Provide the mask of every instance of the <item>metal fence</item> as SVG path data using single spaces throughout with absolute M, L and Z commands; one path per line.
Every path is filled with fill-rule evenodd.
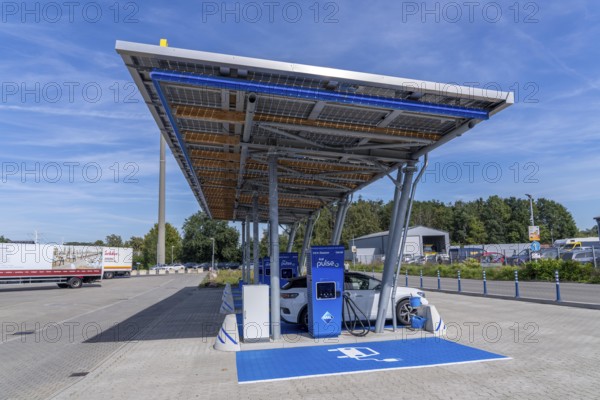
M 551 301 L 559 303 L 564 302 L 600 305 L 600 284 L 589 284 L 568 282 L 564 283 L 560 282 L 560 277 L 557 270 L 553 282 L 526 281 L 519 281 L 517 274 L 513 281 L 502 281 L 482 279 L 468 279 L 460 278 L 458 272 L 456 278 L 451 278 L 409 275 L 403 274 L 399 276 L 398 286 L 405 286 L 430 290 L 437 290 L 469 294 L 475 294 L 520 299 L 531 299 Z M 356 271 L 366 273 L 380 279 L 381 273 L 363 268 L 357 267 Z

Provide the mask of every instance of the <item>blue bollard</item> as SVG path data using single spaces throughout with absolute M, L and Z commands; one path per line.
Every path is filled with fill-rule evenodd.
M 405 286 L 408 287 L 408 268 L 406 269 L 405 280 Z
M 420 270 L 420 288 L 423 288 L 423 272 L 424 271 Z
M 438 290 L 441 290 L 441 283 L 440 276 L 440 272 L 438 269 L 437 274 L 437 286 Z
M 557 269 L 555 272 L 556 288 L 556 300 L 557 302 L 561 302 L 560 287 L 559 277 L 559 273 Z
M 458 292 L 461 292 L 461 279 L 460 270 L 458 270 Z
M 519 298 L 519 287 L 518 274 L 518 270 L 515 270 L 515 298 Z
M 487 295 L 487 285 L 486 276 L 486 272 L 484 269 L 483 274 L 483 294 L 486 295 Z

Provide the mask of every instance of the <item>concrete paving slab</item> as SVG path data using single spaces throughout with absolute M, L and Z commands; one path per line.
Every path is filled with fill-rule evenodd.
M 448 340 L 511 357 L 511 361 L 444 366 L 421 369 L 386 371 L 288 381 L 239 385 L 237 381 L 235 354 L 215 351 L 212 347 L 223 316 L 218 312 L 221 302 L 222 289 L 195 289 L 202 276 L 182 274 L 114 280 L 102 283 L 102 288 L 0 292 L 0 310 L 2 321 L 27 323 L 57 321 L 100 324 L 102 334 L 78 332 L 72 339 L 62 338 L 53 344 L 48 335 L 39 343 L 3 332 L 4 339 L 0 345 L 0 397 L 19 399 L 55 398 L 60 399 L 263 399 L 268 398 L 307 399 L 423 398 L 427 399 L 514 398 L 539 399 L 597 399 L 600 389 L 597 368 L 600 362 L 600 313 L 594 310 L 429 292 L 428 299 L 436 305 L 448 327 Z M 394 336 L 388 332 L 384 335 L 367 335 L 365 341 Z M 87 376 L 70 378 L 71 372 L 88 372 Z M 136 327 L 136 331 L 122 332 L 125 327 Z M 411 331 L 411 340 L 422 334 Z M 354 340 L 342 336 L 338 341 Z

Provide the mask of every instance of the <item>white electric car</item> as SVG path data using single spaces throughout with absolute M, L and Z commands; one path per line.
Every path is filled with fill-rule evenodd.
M 361 273 L 353 272 L 345 272 L 344 294 L 349 296 L 361 311 L 372 320 L 376 320 L 381 286 L 381 281 L 377 279 Z M 280 310 L 281 318 L 288 323 L 308 325 L 307 277 L 303 276 L 290 280 L 281 290 Z M 425 293 L 417 289 L 406 287 L 397 287 L 395 296 L 396 306 L 388 309 L 386 319 L 392 319 L 392 309 L 396 312 L 398 324 L 410 325 L 411 316 L 416 312 L 410 305 L 410 297 L 420 297 L 423 305 L 428 305 Z

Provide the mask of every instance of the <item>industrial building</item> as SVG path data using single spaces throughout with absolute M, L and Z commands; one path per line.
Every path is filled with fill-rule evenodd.
M 404 254 L 417 256 L 432 252 L 447 254 L 450 247 L 449 233 L 445 231 L 435 229 L 423 226 L 416 226 L 408 229 L 408 233 L 404 249 Z M 353 245 L 356 247 L 356 261 L 362 263 L 369 263 L 380 260 L 385 254 L 385 250 L 388 244 L 389 231 L 385 231 L 367 235 L 354 239 Z

